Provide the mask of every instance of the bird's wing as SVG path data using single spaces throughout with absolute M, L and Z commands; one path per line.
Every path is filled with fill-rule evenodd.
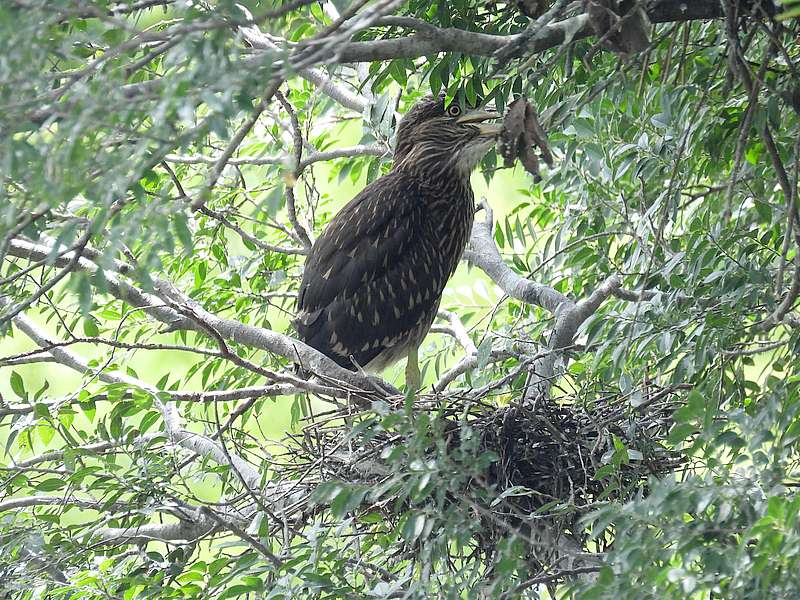
M 423 221 L 423 210 L 418 201 L 419 193 L 413 182 L 402 176 L 391 173 L 368 186 L 339 212 L 316 242 L 307 260 L 298 296 L 298 316 L 294 323 L 302 340 L 346 366 L 351 367 L 350 355 L 363 366 L 387 347 L 395 343 L 396 338 L 416 326 L 430 301 L 438 304 L 438 292 L 425 294 L 429 302 L 424 302 L 414 277 L 422 278 L 420 271 L 425 249 L 419 246 L 431 237 L 419 234 L 431 227 Z
M 301 310 L 312 311 L 330 304 L 337 295 L 351 293 L 367 281 L 371 280 L 404 252 L 409 232 L 420 212 L 413 202 L 414 190 L 408 188 L 410 182 L 405 178 L 390 174 L 372 183 L 348 203 L 334 218 L 316 241 L 306 262 L 303 279 L 298 296 L 298 304 Z

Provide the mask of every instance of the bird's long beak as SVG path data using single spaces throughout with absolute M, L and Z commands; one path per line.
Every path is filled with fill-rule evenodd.
M 487 121 L 500 118 L 502 114 L 490 109 L 478 109 L 467 112 L 456 120 L 460 123 L 474 124 L 479 130 L 481 136 L 495 136 L 501 133 L 503 126 L 499 123 L 487 123 Z

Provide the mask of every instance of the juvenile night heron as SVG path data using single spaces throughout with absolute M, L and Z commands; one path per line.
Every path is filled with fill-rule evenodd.
M 475 207 L 470 175 L 500 133 L 501 125 L 486 122 L 499 117 L 497 113 L 481 110 L 463 110 L 456 102 L 444 107 L 444 97 L 426 97 L 414 105 L 398 126 L 393 170 L 368 185 L 336 215 L 316 241 L 308 257 L 298 296 L 298 312 L 294 324 L 302 340 L 346 368 L 379 371 L 407 355 L 406 386 L 419 387 L 417 348 L 429 330 L 436 315 L 444 287 L 457 266 L 471 231 Z

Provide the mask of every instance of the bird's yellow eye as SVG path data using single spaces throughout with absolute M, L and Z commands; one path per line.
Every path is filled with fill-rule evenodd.
M 454 117 L 458 117 L 461 113 L 462 111 L 460 105 L 454 103 L 449 106 L 446 111 L 449 116 Z

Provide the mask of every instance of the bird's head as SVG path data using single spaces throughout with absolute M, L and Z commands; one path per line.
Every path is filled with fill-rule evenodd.
M 502 128 L 501 124 L 488 122 L 501 117 L 499 113 L 489 109 L 465 109 L 455 101 L 445 108 L 444 95 L 437 97 L 427 96 L 416 103 L 402 119 L 397 130 L 395 153 L 395 167 L 423 167 L 427 169 L 453 169 L 467 177 L 493 145 Z

